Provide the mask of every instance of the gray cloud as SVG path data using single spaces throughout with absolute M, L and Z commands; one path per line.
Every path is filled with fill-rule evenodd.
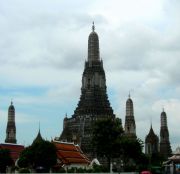
M 104 64 L 107 80 L 108 94 L 111 102 L 116 114 L 124 120 L 125 112 L 125 103 L 130 89 L 134 101 L 135 109 L 135 115 L 137 122 L 137 133 L 143 139 L 149 130 L 150 124 L 150 120 L 152 117 L 154 130 L 159 135 L 159 118 L 162 107 L 161 105 L 165 105 L 167 109 L 168 120 L 170 132 L 174 148 L 179 142 L 177 140 L 180 133 L 172 120 L 178 120 L 179 96 L 180 77 L 178 64 L 180 64 L 180 36 L 179 32 L 180 26 L 179 20 L 180 14 L 179 9 L 180 3 L 177 1 L 162 0 L 156 1 L 154 0 L 148 1 L 148 4 L 137 2 L 136 6 L 129 7 L 128 2 L 118 1 L 110 2 L 112 1 L 90 1 L 86 2 L 82 0 L 74 1 L 53 1 L 46 0 L 42 2 L 33 0 L 29 1 L 17 0 L 12 2 L 8 0 L 0 2 L 0 59 L 1 63 L 0 72 L 1 76 L 0 79 L 1 87 L 6 88 L 10 87 L 14 88 L 15 92 L 11 91 L 9 95 L 0 92 L 1 99 L 6 103 L 12 96 L 16 98 L 17 102 L 17 107 L 22 106 L 20 113 L 32 110 L 32 115 L 37 115 L 33 103 L 37 104 L 42 102 L 39 110 L 44 107 L 50 106 L 49 110 L 49 114 L 59 114 L 61 119 L 66 111 L 71 114 L 75 108 L 80 95 L 81 79 L 85 59 L 87 59 L 87 42 L 88 36 L 91 31 L 91 24 L 94 19 L 96 28 L 100 41 L 100 51 Z M 34 96 L 30 93 L 23 92 L 19 93 L 20 89 L 31 87 L 45 89 L 41 95 Z M 61 122 L 52 133 L 59 133 L 62 127 Z M 23 103 L 27 104 L 29 108 L 23 109 Z M 68 109 L 70 103 L 72 103 L 71 107 Z M 146 131 L 142 131 L 146 126 Z M 150 8 L 143 8 L 147 6 Z

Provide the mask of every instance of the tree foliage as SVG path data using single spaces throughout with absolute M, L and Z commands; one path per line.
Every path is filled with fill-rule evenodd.
M 6 172 L 6 168 L 7 166 L 11 166 L 13 163 L 13 161 L 10 155 L 10 151 L 7 149 L 0 149 L 0 173 L 5 173 Z
M 142 153 L 142 148 L 143 148 L 141 140 L 137 139 L 130 139 L 126 137 L 123 137 L 121 141 L 122 150 L 122 154 L 124 157 L 125 158 L 132 158 L 133 160 L 137 160 L 139 155 Z
M 111 119 L 99 120 L 96 122 L 95 123 L 93 128 L 92 145 L 94 147 L 95 151 L 99 156 L 104 157 L 104 155 L 107 159 L 110 167 L 111 158 L 112 159 L 116 154 L 117 156 L 117 149 L 119 148 L 120 142 L 119 144 L 119 139 L 121 139 L 123 132 L 121 121 L 121 120 L 117 118 L 115 119 Z
M 31 146 L 30 146 L 28 147 L 27 147 L 22 151 L 18 160 L 18 166 L 22 168 L 31 167 L 32 166 L 33 156 L 33 152 Z
M 124 168 L 129 168 L 133 166 L 135 167 L 133 168 L 138 168 L 143 162 L 145 166 L 146 165 L 148 164 L 146 156 L 142 153 L 143 143 L 140 139 L 138 139 L 134 138 L 134 139 L 124 136 L 122 125 L 120 119 L 117 118 L 113 120 L 111 119 L 104 120 L 100 120 L 96 122 L 93 129 L 92 144 L 98 156 L 105 157 L 107 158 L 110 167 L 111 158 L 112 159 L 116 159 L 120 160 L 123 165 Z
M 30 146 L 25 149 L 21 154 L 18 163 L 19 167 L 31 167 L 35 169 L 43 169 L 44 172 L 48 172 L 50 168 L 51 167 L 56 164 L 57 160 L 56 149 L 54 145 L 48 141 L 42 141 L 40 142 L 34 143 Z
M 122 128 L 120 119 L 114 119 L 116 120 L 109 119 L 105 119 L 107 120 L 99 120 L 94 124 L 92 140 L 92 144 L 96 151 L 100 156 L 106 156 L 107 158 L 111 158 L 114 154 L 114 149 L 116 149 L 117 142 L 118 138 L 119 138 L 122 136 L 123 130 Z

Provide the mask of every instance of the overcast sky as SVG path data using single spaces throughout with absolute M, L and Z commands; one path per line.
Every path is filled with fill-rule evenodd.
M 159 137 L 160 127 L 160 116 L 163 107 L 166 110 L 171 144 L 173 151 L 180 143 L 180 73 L 179 69 L 180 63 L 180 0 L 90 0 L 92 1 L 78 0 L 74 1 L 70 0 L 7 0 L 5 1 L 0 1 L 0 107 L 0 143 L 4 142 L 6 129 L 8 108 L 12 98 L 16 111 L 16 119 L 17 139 L 18 143 L 27 145 L 31 144 L 37 134 L 40 121 L 42 136 L 49 140 L 61 134 L 63 123 L 63 119 L 66 113 L 70 117 L 73 113 L 77 105 L 80 96 L 81 80 L 84 67 L 84 62 L 87 58 L 87 50 L 88 36 L 91 31 L 92 21 L 94 21 L 100 42 L 100 53 L 103 60 L 106 77 L 108 94 L 110 102 L 116 116 L 121 118 L 124 126 L 125 110 L 125 104 L 130 90 L 134 105 L 134 109 L 137 133 L 138 137 L 144 140 L 149 131 L 151 122 L 155 132 Z

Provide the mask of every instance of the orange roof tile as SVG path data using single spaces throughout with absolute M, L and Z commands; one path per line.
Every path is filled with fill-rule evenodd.
M 55 144 L 56 148 L 67 151 L 77 151 L 76 146 L 73 144 L 67 143 L 66 145 L 63 141 L 63 143 L 59 143 L 55 142 Z
M 72 143 L 60 142 L 55 141 L 53 142 L 55 146 L 56 146 L 58 159 L 64 164 L 89 164 L 90 162 L 89 160 L 82 151 L 79 146 L 76 145 Z
M 19 157 L 20 153 L 24 150 L 24 146 L 22 145 L 13 144 L 7 143 L 3 143 L 5 144 L 0 144 L 0 149 L 8 149 L 10 151 L 10 155 L 13 160 L 16 161 Z
M 58 150 L 58 153 L 62 155 L 64 157 L 68 158 L 69 157 L 74 158 L 72 157 L 77 158 L 82 158 L 82 155 L 77 151 L 78 152 L 72 151 L 66 151 Z

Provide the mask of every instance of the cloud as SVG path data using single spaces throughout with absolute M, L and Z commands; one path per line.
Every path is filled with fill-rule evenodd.
M 0 71 L 1 76 L 0 81 L 1 86 L 0 91 L 1 104 L 3 112 L 6 110 L 12 97 L 15 102 L 19 119 L 19 129 L 21 133 L 25 126 L 31 130 L 24 135 L 22 134 L 18 138 L 29 143 L 32 139 L 26 140 L 26 137 L 34 137 L 38 126 L 34 125 L 31 121 L 43 120 L 42 127 L 42 133 L 48 137 L 57 136 L 62 128 L 62 120 L 66 111 L 70 117 L 79 100 L 81 84 L 81 78 L 84 66 L 84 62 L 87 58 L 87 48 L 88 36 L 91 31 L 91 23 L 95 20 L 96 30 L 99 36 L 101 56 L 103 60 L 106 77 L 109 99 L 116 115 L 122 119 L 124 124 L 125 110 L 125 104 L 130 90 L 134 102 L 135 116 L 137 128 L 137 134 L 143 139 L 149 130 L 151 117 L 153 122 L 153 127 L 156 133 L 159 134 L 159 118 L 163 103 L 167 111 L 170 135 L 174 148 L 178 143 L 178 124 L 173 120 L 178 119 L 180 75 L 178 70 L 180 62 L 179 55 L 180 36 L 179 32 L 180 26 L 179 20 L 180 14 L 179 9 L 180 3 L 175 0 L 151 0 L 147 1 L 139 0 L 135 2 L 130 0 L 124 1 L 119 0 L 107 1 L 90 1 L 86 2 L 82 0 L 74 1 L 60 1 L 56 0 L 52 2 L 48 0 L 43 1 L 25 1 L 21 0 L 11 1 L 0 1 L 0 60 L 1 64 Z M 48 134 L 46 127 L 51 130 Z M 142 131 L 145 126 L 147 131 Z M 2 120 L 6 118 L 4 113 Z M 27 127 L 29 121 L 31 126 Z M 3 123 L 5 129 L 5 120 Z

